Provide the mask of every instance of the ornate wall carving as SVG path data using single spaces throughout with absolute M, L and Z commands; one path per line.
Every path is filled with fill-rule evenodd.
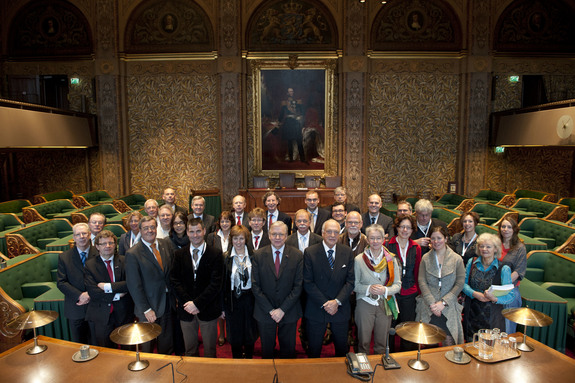
M 265 3 L 255 11 L 248 24 L 246 35 L 246 44 L 249 50 L 335 50 L 338 46 L 338 41 L 336 25 L 332 15 L 321 2 L 314 0 L 273 0 Z
M 238 74 L 221 74 L 222 86 L 221 94 L 222 104 L 221 112 L 222 120 L 222 141 L 221 145 L 222 155 L 222 186 L 223 192 L 222 199 L 225 207 L 230 205 L 233 198 L 242 184 L 242 167 L 243 163 L 241 154 L 242 152 L 241 128 L 240 113 L 240 79 Z
M 214 50 L 214 30 L 209 18 L 203 9 L 193 1 L 175 0 L 150 0 L 142 3 L 132 13 L 126 27 L 126 52 L 131 53 L 183 52 L 197 52 Z
M 571 8 L 561 1 L 547 0 L 539 0 L 531 1 L 525 0 L 512 3 L 501 15 L 494 32 L 494 46 L 497 51 L 575 52 L 575 31 L 572 27 L 572 21 L 575 17 L 575 10 Z
M 457 153 L 457 137 L 459 114 L 459 97 L 460 81 L 458 75 L 439 73 L 402 73 L 388 72 L 371 74 L 369 78 L 369 121 L 367 125 L 367 182 L 369 192 L 384 192 L 388 194 L 409 195 L 417 195 L 425 190 L 438 195 L 446 190 L 446 181 L 455 179 L 455 161 Z
M 66 1 L 56 0 L 52 1 L 37 1 L 31 2 L 17 13 L 11 23 L 8 41 L 9 55 L 19 57 L 63 56 L 86 55 L 93 52 L 92 43 L 92 35 L 88 21 L 78 8 Z
M 460 22 L 452 8 L 444 2 L 431 0 L 409 0 L 398 2 L 390 2 L 383 7 L 373 22 L 370 45 L 373 50 L 415 50 L 419 51 L 440 50 L 461 50 L 462 36 Z
M 490 175 L 485 173 L 486 155 L 488 137 L 489 115 L 489 100 L 490 94 L 489 89 L 490 77 L 490 73 L 472 73 L 470 76 L 470 90 L 468 126 L 468 133 L 465 157 L 464 189 L 461 194 L 470 195 L 475 195 L 483 188 L 484 178 L 488 178 Z
M 176 188 L 180 196 L 187 194 L 190 189 L 210 189 L 219 188 L 221 176 L 220 156 L 221 150 L 219 128 L 217 124 L 218 93 L 216 77 L 209 73 L 200 73 L 199 69 L 204 65 L 163 63 L 145 64 L 140 63 L 129 67 L 126 81 L 130 147 L 129 152 L 132 191 L 154 197 L 159 196 L 163 187 L 169 184 Z M 168 68 L 188 69 L 176 73 Z
M 344 123 L 346 127 L 344 135 L 344 169 L 343 178 L 347 193 L 350 201 L 357 204 L 362 202 L 362 193 L 364 185 L 363 178 L 364 150 L 364 119 L 365 91 L 364 93 L 365 83 L 364 74 L 360 73 L 347 73 L 345 76 L 346 80 L 345 87 L 346 85 L 345 117 Z
M 470 5 L 473 9 L 472 14 L 472 52 L 476 55 L 484 55 L 488 54 L 489 47 L 490 15 L 489 2 L 482 0 L 473 0 Z

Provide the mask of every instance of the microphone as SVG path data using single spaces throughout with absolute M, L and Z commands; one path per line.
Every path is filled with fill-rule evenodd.
M 385 356 L 384 354 L 382 357 L 382 363 L 385 370 L 392 369 L 397 369 L 401 368 L 400 366 L 394 358 L 389 355 L 389 336 L 388 338 L 388 342 L 386 346 Z M 396 331 L 394 327 L 391 327 L 389 330 L 388 335 L 395 335 Z

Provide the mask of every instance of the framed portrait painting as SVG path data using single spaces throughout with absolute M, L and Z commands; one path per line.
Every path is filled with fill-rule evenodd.
M 293 69 L 289 67 L 287 61 L 280 62 L 257 60 L 252 63 L 253 92 L 254 98 L 253 103 L 255 175 L 276 175 L 280 173 L 295 173 L 300 177 L 307 175 L 317 175 L 322 176 L 328 172 L 334 162 L 333 147 L 334 136 L 333 127 L 333 111 L 334 66 L 331 60 L 303 62 Z

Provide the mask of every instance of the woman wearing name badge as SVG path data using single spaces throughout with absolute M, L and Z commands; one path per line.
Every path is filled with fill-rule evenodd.
M 449 247 L 447 246 L 448 234 L 447 230 L 441 226 L 436 226 L 431 229 L 430 237 L 432 249 L 423 256 L 419 270 L 419 286 L 422 294 L 417 297 L 416 321 L 420 320 L 437 326 L 444 330 L 447 336 L 443 344 L 444 346 L 464 343 L 463 329 L 461 321 L 461 315 L 463 307 L 458 301 L 458 295 L 462 291 L 465 279 L 465 270 L 462 258 Z
M 501 240 L 494 234 L 485 233 L 480 235 L 477 241 L 480 257 L 469 260 L 466 269 L 465 283 L 463 291 L 466 296 L 464 311 L 464 319 L 463 323 L 466 341 L 472 341 L 474 333 L 481 329 L 491 329 L 496 328 L 503 329 L 506 321 L 501 312 L 505 305 L 513 301 L 515 295 L 513 289 L 499 296 L 495 295 L 488 290 L 493 285 L 502 285 L 511 284 L 511 269 L 506 265 L 502 265 L 498 259 L 501 254 Z
M 141 236 L 139 229 L 139 223 L 143 215 L 138 211 L 133 211 L 127 215 L 125 219 L 124 226 L 128 231 L 120 236 L 118 254 L 121 255 L 125 255 L 126 252 L 140 240 Z
M 224 265 L 223 314 L 226 320 L 228 340 L 231 344 L 233 358 L 253 358 L 254 344 L 257 338 L 257 331 L 256 322 L 253 316 L 255 299 L 251 289 L 252 273 L 251 255 L 245 243 L 251 241 L 251 234 L 245 226 L 239 225 L 233 227 L 230 232 L 230 240 L 232 244 L 232 248 L 224 254 Z
M 458 254 L 462 257 L 464 266 L 466 265 L 468 260 L 477 256 L 476 241 L 478 236 L 475 229 L 479 221 L 479 215 L 475 212 L 465 212 L 461 214 L 460 221 L 463 227 L 463 231 L 454 235 L 449 242 L 449 246 Z
M 511 218 L 506 218 L 500 222 L 499 229 L 499 235 L 502 242 L 502 252 L 500 257 L 498 258 L 501 263 L 510 267 L 511 271 L 511 279 L 514 285 L 514 300 L 505 306 L 505 308 L 516 308 L 521 307 L 522 303 L 519 287 L 520 281 L 525 277 L 527 259 L 526 254 L 526 248 L 519 236 L 519 227 L 516 221 Z M 505 331 L 509 334 L 515 333 L 517 324 L 506 319 L 505 322 Z
M 394 221 L 394 227 L 396 235 L 386 243 L 386 247 L 389 251 L 397 256 L 401 272 L 401 286 L 400 293 L 395 296 L 399 307 L 399 314 L 393 325 L 395 326 L 403 322 L 410 321 L 414 321 L 416 316 L 416 297 L 420 292 L 418 281 L 418 277 L 421 258 L 421 248 L 414 240 L 410 239 L 413 232 L 416 228 L 416 220 L 414 216 L 407 214 L 399 214 Z M 401 351 L 413 350 L 417 349 L 417 345 L 411 342 L 401 339 L 400 344 Z M 390 349 L 394 350 L 394 345 L 392 342 Z
M 355 258 L 355 286 L 356 298 L 355 321 L 358 328 L 358 352 L 369 354 L 372 332 L 374 339 L 374 354 L 385 354 L 392 318 L 397 319 L 398 309 L 395 296 L 401 290 L 401 272 L 396 256 L 388 251 L 384 246 L 385 232 L 381 225 L 373 224 L 366 229 L 367 239 L 369 247 Z

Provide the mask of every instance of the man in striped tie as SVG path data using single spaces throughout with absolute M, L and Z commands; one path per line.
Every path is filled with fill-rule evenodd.
M 335 348 L 335 356 L 343 356 L 349 351 L 348 338 L 349 319 L 351 314 L 350 297 L 354 287 L 354 258 L 351 248 L 337 243 L 340 227 L 337 221 L 330 219 L 324 223 L 322 230 L 323 242 L 309 247 L 304 251 L 304 288 L 308 297 L 304 316 L 307 322 L 307 329 L 309 344 L 308 353 L 309 357 L 320 357 L 323 339 L 328 323 L 331 324 L 332 337 Z

